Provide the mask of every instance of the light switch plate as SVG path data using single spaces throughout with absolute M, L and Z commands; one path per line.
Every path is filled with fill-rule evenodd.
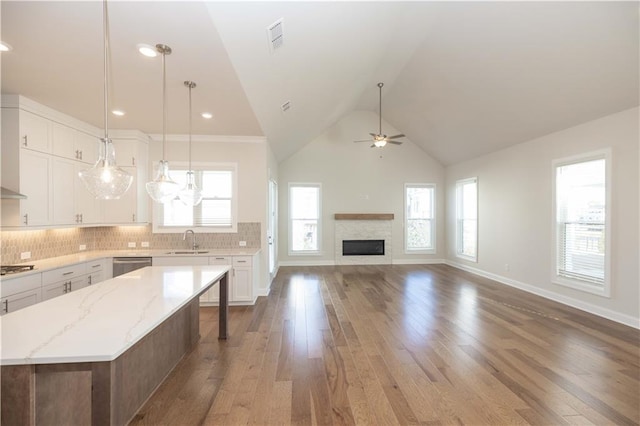
M 28 252 L 22 252 L 20 256 L 21 256 L 21 260 L 26 260 L 31 258 L 31 253 L 30 251 Z
M 239 246 L 244 247 L 246 247 L 247 244 L 246 241 L 239 241 Z
M 150 246 L 148 241 L 144 241 L 142 242 L 141 243 L 141 247 L 146 248 L 148 248 Z
M 136 243 L 134 242 L 129 242 L 128 244 L 128 248 L 134 248 L 136 247 Z
M 79 250 L 81 251 L 86 250 L 86 246 L 85 244 L 81 244 L 80 246 L 79 244 Z

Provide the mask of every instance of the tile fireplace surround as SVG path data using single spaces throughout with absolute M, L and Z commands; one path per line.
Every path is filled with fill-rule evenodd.
M 394 216 L 393 214 L 355 214 L 335 213 L 335 265 L 342 265 L 392 264 L 392 223 Z M 343 240 L 384 240 L 385 248 L 385 255 L 351 256 L 342 256 L 342 246 Z
M 3 231 L 0 234 L 0 252 L 2 264 L 10 264 L 23 263 L 35 260 L 78 253 L 80 245 L 86 245 L 86 250 L 128 250 L 128 242 L 136 242 L 136 248 L 130 250 L 140 250 L 142 241 L 148 241 L 151 249 L 184 248 L 186 243 L 182 239 L 182 234 L 153 234 L 151 225 L 145 226 L 123 226 L 80 228 L 68 228 L 37 230 Z M 215 233 L 198 234 L 197 239 L 199 247 L 213 249 L 230 249 L 239 247 L 239 241 L 247 241 L 247 248 L 259 248 L 261 244 L 261 238 L 260 223 L 238 223 L 238 233 Z M 30 251 L 32 257 L 28 260 L 20 260 L 20 253 Z

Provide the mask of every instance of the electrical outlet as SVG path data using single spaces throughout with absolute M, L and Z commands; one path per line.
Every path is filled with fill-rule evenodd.
M 144 241 L 142 242 L 141 243 L 141 247 L 146 248 L 150 247 L 149 243 L 148 241 Z
M 246 241 L 239 241 L 239 246 L 242 247 L 246 247 L 247 244 Z
M 86 250 L 86 246 L 85 244 L 81 244 L 80 246 L 79 244 L 79 250 L 82 251 Z
M 136 243 L 134 242 L 129 242 L 128 244 L 128 248 L 136 248 Z
M 21 260 L 26 260 L 31 258 L 31 252 L 21 252 Z
M 508 263 L 504 265 L 504 269 L 505 271 L 509 271 L 510 270 L 510 266 Z

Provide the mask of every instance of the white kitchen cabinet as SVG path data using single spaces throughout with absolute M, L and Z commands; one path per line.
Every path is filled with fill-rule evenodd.
M 7 278 L 3 277 L 0 283 L 1 288 L 0 311 L 0 315 L 15 311 L 42 301 L 41 284 L 41 274 L 37 273 L 21 277 Z
M 94 195 L 90 193 L 78 176 L 79 172 L 91 166 L 83 163 L 75 162 L 74 178 L 73 183 L 74 205 L 75 206 L 74 217 L 78 224 L 88 225 L 93 224 L 102 224 L 104 215 L 103 208 L 105 201 L 96 199 Z
M 75 206 L 74 188 L 77 177 L 75 173 L 76 169 L 76 165 L 74 161 L 62 158 L 53 157 L 52 162 L 53 216 L 53 225 L 72 225 L 78 223 L 78 217 Z
M 21 148 L 47 153 L 51 153 L 51 143 L 52 125 L 50 120 L 24 110 L 18 110 L 14 110 L 17 115 L 17 120 L 20 143 Z M 7 113 L 3 109 L 3 115 Z
M 97 160 L 98 146 L 99 138 L 63 124 L 52 122 L 52 154 L 59 157 L 80 161 L 87 164 L 93 164 Z
M 201 256 L 167 256 L 165 257 L 153 257 L 152 262 L 153 266 L 179 266 L 202 265 L 209 265 L 209 258 Z
M 217 282 L 211 289 L 201 296 L 200 300 L 201 304 L 219 304 L 219 285 Z M 232 256 L 217 256 L 215 257 L 209 257 L 209 265 L 232 265 Z M 231 290 L 232 286 L 231 283 L 233 271 L 229 271 L 229 287 Z
M 136 167 L 125 167 L 118 165 L 124 170 L 132 174 L 134 177 L 133 181 L 129 190 L 118 199 L 112 200 L 104 200 L 102 205 L 104 206 L 104 222 L 108 224 L 131 224 L 138 223 L 137 210 L 137 190 Z
M 20 201 L 20 211 L 19 226 L 42 226 L 52 224 L 52 186 L 51 182 L 52 176 L 52 172 L 51 157 L 47 154 L 35 151 L 25 150 L 21 150 L 20 154 L 19 173 L 19 186 L 18 191 L 28 197 Z M 3 161 L 3 168 L 6 166 Z
M 231 291 L 230 300 L 234 302 L 253 302 L 253 281 L 252 260 L 252 256 L 233 256 L 233 284 L 231 287 Z

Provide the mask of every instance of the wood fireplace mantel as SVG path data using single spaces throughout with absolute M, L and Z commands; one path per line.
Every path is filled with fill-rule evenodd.
M 336 213 L 334 216 L 335 220 L 394 220 L 394 214 L 390 213 Z

